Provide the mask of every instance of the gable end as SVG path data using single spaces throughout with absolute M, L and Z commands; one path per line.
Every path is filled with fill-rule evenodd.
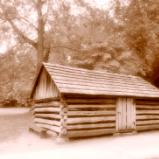
M 31 96 L 31 98 L 37 100 L 41 99 L 52 98 L 59 97 L 59 93 L 60 94 L 57 87 L 47 71 L 44 67 L 42 67 L 36 80 Z

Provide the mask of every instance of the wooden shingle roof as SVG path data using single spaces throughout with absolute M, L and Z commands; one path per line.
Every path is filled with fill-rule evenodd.
M 150 83 L 139 77 L 135 76 L 119 74 L 115 73 L 111 73 L 104 71 L 95 71 L 78 68 L 76 68 L 65 66 L 54 64 L 45 63 L 43 64 L 46 69 L 54 82 L 61 93 L 81 94 L 96 95 L 102 95 L 123 96 L 144 97 L 159 98 L 159 89 L 154 86 Z

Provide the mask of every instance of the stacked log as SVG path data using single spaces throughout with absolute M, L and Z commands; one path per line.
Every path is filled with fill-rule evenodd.
M 46 102 L 42 103 L 42 102 L 34 104 L 33 108 L 32 106 L 32 111 L 34 124 L 38 127 L 42 128 L 48 132 L 56 136 L 60 133 L 60 128 L 61 122 L 60 124 L 61 117 L 60 115 L 61 111 L 60 106 L 61 108 L 61 102 L 58 100 L 53 100 L 55 101 Z
M 137 117 L 136 121 L 136 125 L 137 131 L 154 130 L 159 129 L 159 101 L 151 100 L 143 100 L 140 99 L 136 100 L 136 114 L 137 112 L 136 119 Z
M 65 99 L 67 104 L 68 109 L 67 118 L 67 129 L 68 137 L 70 138 L 87 137 L 111 134 L 115 133 L 115 117 L 116 113 L 115 109 L 115 99 L 107 99 L 101 98 L 97 99 L 89 98 L 83 98 L 77 97 L 75 98 L 67 98 Z
M 116 123 L 116 99 L 110 98 L 107 99 L 103 98 L 96 99 L 92 98 L 86 98 L 73 97 L 69 98 L 64 98 L 64 100 L 62 103 L 60 100 L 45 102 L 36 103 L 32 108 L 33 116 L 35 125 L 46 130 L 47 132 L 51 133 L 56 136 L 72 138 L 85 137 L 89 137 L 102 135 L 111 134 L 115 133 L 116 129 L 115 127 Z

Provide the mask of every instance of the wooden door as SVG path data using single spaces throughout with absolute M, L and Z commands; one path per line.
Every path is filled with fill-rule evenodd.
M 116 130 L 120 132 L 124 132 L 133 131 L 135 129 L 136 125 L 136 113 L 135 109 L 136 110 L 133 98 L 120 97 L 122 98 L 118 98 L 117 102 L 116 115 Z

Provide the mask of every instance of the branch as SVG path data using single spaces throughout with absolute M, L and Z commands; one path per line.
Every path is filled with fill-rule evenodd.
M 51 4 L 49 0 L 45 3 L 47 3 L 47 10 L 45 14 L 43 15 L 44 19 L 43 20 L 45 25 L 48 18 L 50 10 L 50 8 Z
M 43 54 L 44 48 L 44 29 L 45 25 L 43 20 L 42 9 L 43 4 L 42 0 L 37 0 L 36 9 L 37 7 L 38 22 L 38 38 L 37 47 L 39 56 L 38 63 L 42 63 L 40 62 L 43 60 L 43 56 L 44 52 Z
M 12 27 L 15 32 L 28 43 L 34 47 L 35 48 L 37 48 L 37 43 L 32 40 L 25 35 L 24 34 L 21 30 L 19 30 L 17 26 L 16 26 L 12 20 L 8 19 L 7 20 Z
M 37 31 L 37 27 L 33 24 L 27 19 L 26 18 L 19 15 L 18 14 L 18 18 L 22 19 L 23 21 L 27 23 L 31 26 Z
M 25 40 L 25 42 L 30 44 L 31 45 L 35 48 L 37 48 L 37 43 L 32 40 L 25 35 L 15 24 L 12 20 L 8 15 L 7 11 L 5 11 L 2 9 L 6 7 L 1 3 L 1 2 L 0 0 L 0 5 L 1 11 L 0 16 L 1 14 L 1 19 L 2 19 L 8 22 L 12 27 L 12 28 L 18 36 L 22 37 L 21 38 Z
M 79 49 L 69 47 L 61 45 L 56 45 L 58 46 L 54 46 L 51 48 L 63 48 L 71 50 L 78 52 L 81 52 L 81 50 Z
M 45 48 L 45 49 L 44 60 L 43 58 L 44 62 L 48 62 L 51 48 L 49 47 L 47 48 Z

